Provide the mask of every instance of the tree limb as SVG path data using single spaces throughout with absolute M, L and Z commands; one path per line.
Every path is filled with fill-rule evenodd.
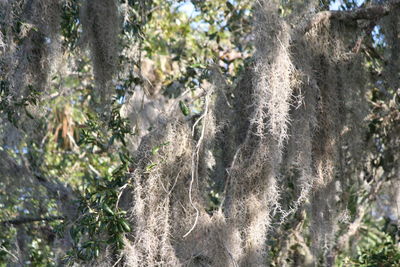
M 75 204 L 72 200 L 78 198 L 70 186 L 64 184 L 59 181 L 54 177 L 50 178 L 45 177 L 43 174 L 36 170 L 33 170 L 30 166 L 26 166 L 19 164 L 4 151 L 0 151 L 0 170 L 2 175 L 10 177 L 14 177 L 16 179 L 35 179 L 41 185 L 45 187 L 50 196 L 58 200 L 58 204 L 60 208 L 60 212 L 67 218 L 72 217 L 76 214 L 76 209 Z
M 317 13 L 315 16 L 306 27 L 305 32 L 309 31 L 316 26 L 329 20 L 336 20 L 346 22 L 353 22 L 359 20 L 376 20 L 381 18 L 387 15 L 391 12 L 396 8 L 400 7 L 400 1 L 394 1 L 387 5 L 377 5 L 368 7 L 360 8 L 354 10 L 348 11 L 325 11 Z
M 20 217 L 13 219 L 2 221 L 0 223 L 1 225 L 5 225 L 9 224 L 16 225 L 41 221 L 49 221 L 62 220 L 66 219 L 62 216 L 50 216 L 46 217 Z
M 6 177 L 15 177 L 19 179 L 24 178 L 33 178 L 39 182 L 43 186 L 47 189 L 50 194 L 58 196 L 61 194 L 72 194 L 71 190 L 65 186 L 55 178 L 49 179 L 45 177 L 40 173 L 36 171 L 30 169 L 29 166 L 25 166 L 18 163 L 12 158 L 4 151 L 0 151 L 0 159 L 1 157 L 0 166 L 0 170 L 2 174 Z

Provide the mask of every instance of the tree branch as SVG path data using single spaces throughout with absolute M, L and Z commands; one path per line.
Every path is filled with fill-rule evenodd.
M 42 221 L 49 221 L 62 220 L 66 219 L 62 216 L 50 216 L 46 217 L 20 217 L 13 219 L 2 221 L 0 223 L 1 225 L 5 225 L 9 224 L 18 225 L 22 224 L 35 222 Z
M 360 8 L 354 10 L 348 11 L 325 11 L 317 13 L 308 25 L 304 31 L 307 32 L 316 26 L 329 20 L 336 20 L 346 22 L 353 22 L 359 20 L 376 20 L 381 18 L 389 14 L 396 8 L 400 8 L 400 1 L 393 1 L 392 3 L 385 5 L 377 5 L 368 7 Z
M 6 177 L 10 177 L 21 180 L 22 179 L 30 180 L 34 179 L 41 185 L 46 188 L 47 191 L 51 197 L 58 200 L 58 204 L 60 208 L 60 212 L 67 218 L 73 217 L 76 213 L 76 205 L 73 201 L 73 199 L 76 199 L 76 195 L 70 186 L 65 185 L 53 177 L 50 179 L 46 177 L 38 171 L 34 170 L 25 164 L 26 166 L 19 164 L 4 151 L 0 151 L 0 172 Z
M 70 194 L 73 192 L 69 188 L 65 186 L 55 178 L 49 179 L 45 177 L 40 173 L 36 171 L 30 169 L 29 166 L 26 166 L 19 164 L 4 151 L 0 151 L 0 170 L 4 176 L 9 177 L 15 177 L 19 179 L 24 178 L 30 179 L 33 178 L 39 182 L 43 186 L 47 189 L 50 194 L 57 196 L 61 194 Z

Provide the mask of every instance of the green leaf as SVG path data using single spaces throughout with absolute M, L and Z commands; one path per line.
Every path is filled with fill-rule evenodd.
M 190 110 L 186 104 L 181 100 L 180 102 L 179 100 L 179 106 L 184 116 L 188 116 L 190 114 Z
M 115 214 L 107 204 L 104 204 L 103 206 L 103 210 L 109 215 L 114 216 Z
M 201 63 L 196 63 L 189 66 L 192 68 L 203 68 L 203 69 L 207 68 L 206 65 L 205 65 Z M 217 35 L 217 32 L 216 32 L 212 34 L 211 33 L 210 37 L 212 40 L 211 36 L 215 36 L 213 38 Z
M 120 220 L 120 224 L 125 232 L 130 232 L 131 230 L 131 228 L 125 220 Z
M 146 172 L 148 172 L 152 170 L 156 165 L 157 167 L 157 163 L 152 163 L 147 166 L 146 167 Z
M 94 254 L 96 258 L 99 257 L 99 248 L 97 248 L 94 250 Z
M 87 241 L 82 244 L 82 248 L 87 248 L 91 246 L 93 243 L 94 245 L 94 241 Z
M 153 148 L 152 150 L 152 154 L 154 155 L 158 153 L 159 149 L 165 146 L 169 145 L 170 142 L 166 142 L 162 144 L 160 144 L 160 145 Z
M 157 154 L 160 148 L 158 145 L 156 148 L 155 146 L 152 150 L 152 154 L 154 155 Z

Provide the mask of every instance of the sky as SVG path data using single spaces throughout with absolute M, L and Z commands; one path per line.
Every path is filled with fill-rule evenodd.
M 330 9 L 331 10 L 339 10 L 340 6 L 343 2 L 343 0 L 338 0 L 334 1 L 332 4 L 331 2 Z M 364 4 L 364 0 L 357 0 L 354 2 L 356 2 L 359 7 L 363 2 Z
M 180 11 L 185 13 L 189 16 L 195 15 L 198 13 L 195 10 L 194 6 L 190 1 L 186 1 L 183 3 L 181 3 L 178 9 Z

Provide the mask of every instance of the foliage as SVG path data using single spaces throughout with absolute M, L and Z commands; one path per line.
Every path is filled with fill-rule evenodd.
M 386 220 L 385 224 L 381 226 L 384 221 L 378 222 L 366 219 L 365 226 L 360 229 L 361 237 L 357 245 L 356 252 L 354 255 L 346 256 L 344 254 L 340 256 L 337 262 L 337 266 L 359 266 L 363 267 L 374 266 L 394 266 L 400 264 L 400 250 L 396 240 L 396 232 L 392 232 L 387 228 L 390 224 L 390 220 Z
M 0 252 L 0 266 L 25 265 L 39 266 L 80 265 L 205 265 L 239 265 L 304 266 L 313 264 L 347 266 L 393 266 L 400 263 L 398 222 L 400 215 L 393 205 L 398 202 L 400 146 L 399 38 L 396 26 L 400 25 L 393 12 L 400 12 L 397 1 L 363 1 L 341 1 L 340 9 L 350 14 L 359 8 L 377 7 L 390 8 L 388 12 L 372 19 L 339 19 L 313 20 L 338 1 L 257 1 L 107 0 L 100 4 L 84 0 L 42 1 L 0 1 Z

